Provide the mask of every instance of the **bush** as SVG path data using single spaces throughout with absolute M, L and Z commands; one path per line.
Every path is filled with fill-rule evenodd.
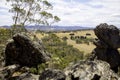
M 77 45 L 78 44 L 84 43 L 88 45 L 89 45 L 89 43 L 94 41 L 94 38 L 87 38 L 83 39 L 75 39 Z
M 66 36 L 61 39 L 64 41 L 66 41 L 68 38 Z
M 0 29 L 0 43 L 6 43 L 6 39 L 7 41 L 10 37 L 11 39 L 11 30 L 9 29 Z
M 11 29 L 12 31 L 12 35 L 17 34 L 15 33 L 27 32 L 27 29 L 22 25 L 12 25 Z
M 74 36 L 70 36 L 71 41 L 72 40 L 75 40 L 75 37 Z
M 47 64 L 44 63 L 40 64 L 37 66 L 38 70 L 38 74 L 39 74 L 45 70 L 46 66 L 46 65 Z
M 84 42 L 80 39 L 77 39 L 76 42 L 76 44 L 80 44 Z
M 31 67 L 29 71 L 34 74 L 38 74 L 38 72 L 37 68 L 32 67 L 32 69 Z
M 9 29 L 0 28 L 0 61 L 4 56 L 4 52 L 5 46 L 7 42 L 8 39 L 11 38 L 11 30 Z
M 46 50 L 50 53 L 52 54 L 52 60 L 48 62 L 49 67 L 61 69 L 63 69 L 71 62 L 75 62 L 79 60 L 83 59 L 83 52 L 81 52 L 77 49 L 72 46 L 73 45 L 68 45 L 66 41 L 62 40 L 54 34 L 50 33 L 52 34 L 48 34 L 50 35 L 44 37 L 42 40 Z

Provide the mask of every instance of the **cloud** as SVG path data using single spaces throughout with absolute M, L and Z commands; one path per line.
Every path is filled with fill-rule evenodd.
M 9 9 L 12 7 L 8 4 L 7 4 L 5 0 L 1 0 L 0 5 L 0 26 L 7 25 L 11 25 L 13 23 L 12 20 L 12 15 L 13 14 L 9 13 Z
M 119 14 L 120 12 L 120 8 L 119 6 L 120 0 L 91 0 L 87 1 L 89 0 L 84 0 L 84 2 L 80 0 L 74 0 L 71 2 L 67 0 L 68 1 L 62 0 L 48 0 L 52 3 L 54 3 L 53 6 L 54 6 L 53 13 L 57 15 L 61 18 L 61 22 L 55 25 L 74 25 L 89 26 L 94 27 L 99 24 L 102 23 L 106 23 L 104 22 L 108 23 L 118 26 L 120 25 L 118 17 L 119 18 L 120 18 L 119 16 L 115 17 L 112 16 L 115 14 Z M 112 22 L 110 21 L 115 21 L 117 22 Z
M 115 25 L 119 27 L 120 27 L 120 14 L 119 16 L 120 10 L 120 5 L 119 7 L 120 0 L 48 0 L 53 6 L 53 10 L 50 10 L 50 12 L 51 12 L 55 15 L 59 16 L 61 19 L 62 20 L 58 23 L 54 24 L 55 25 L 78 25 L 87 27 L 91 26 L 89 27 L 94 27 L 99 24 L 102 23 L 107 23 Z M 4 2 L 0 3 L 0 18 L 2 15 L 3 20 L 8 16 L 8 18 L 12 15 L 7 12 L 10 6 L 2 3 L 5 3 L 4 0 L 2 1 Z M 2 21 L 3 23 L 7 23 L 7 20 L 5 21 Z M 8 19 L 10 20 L 12 20 L 12 19 Z M 1 20 L 0 22 L 1 23 Z

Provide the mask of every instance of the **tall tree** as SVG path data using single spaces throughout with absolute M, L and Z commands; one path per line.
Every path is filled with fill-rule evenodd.
M 49 12 L 49 10 L 50 10 L 54 7 L 46 0 L 5 0 L 10 3 L 12 7 L 10 10 L 10 13 L 11 11 L 14 15 L 13 14 L 14 27 L 18 26 L 18 25 L 22 27 L 24 27 L 26 25 L 33 23 L 37 24 L 50 25 L 56 22 L 60 21 L 60 18 L 56 16 L 53 16 L 52 13 Z

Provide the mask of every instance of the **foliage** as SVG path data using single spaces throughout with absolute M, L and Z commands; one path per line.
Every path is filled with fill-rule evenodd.
M 71 41 L 72 40 L 75 40 L 75 37 L 74 36 L 70 36 Z
M 40 64 L 37 66 L 38 70 L 38 74 L 39 74 L 43 71 L 45 70 L 46 66 L 46 65 L 47 64 L 43 63 L 41 64 Z
M 12 35 L 12 36 L 17 33 L 26 32 L 27 32 L 27 29 L 24 29 L 26 28 L 21 25 L 14 25 L 11 27 Z
M 75 40 L 77 44 L 85 43 L 85 44 L 89 45 L 89 43 L 94 41 L 94 38 L 87 38 L 83 39 L 72 39 Z
M 66 36 L 61 39 L 64 41 L 66 41 L 68 38 Z
M 6 43 L 6 42 L 10 37 L 11 39 L 11 30 L 9 29 L 5 29 L 1 28 L 0 31 L 0 44 L 2 44 Z
M 53 6 L 46 0 L 5 0 L 10 4 L 11 4 L 12 7 L 9 11 L 14 14 L 13 17 L 14 25 L 13 25 L 14 27 L 18 26 L 24 27 L 22 28 L 23 30 L 25 25 L 33 23 L 37 24 L 50 25 L 56 22 L 60 21 L 60 18 L 56 16 L 53 16 L 51 12 L 50 14 L 48 10 L 52 10 Z
M 41 72 L 43 72 L 47 66 L 46 63 L 41 63 L 43 64 L 40 64 L 36 67 L 32 67 L 28 70 L 32 73 L 35 74 L 41 74 Z
M 29 71 L 34 74 L 38 74 L 38 72 L 37 68 L 32 67 L 32 69 L 31 67 Z
M 11 30 L 9 29 L 0 28 L 0 60 L 4 57 L 4 53 L 5 45 L 6 44 L 8 39 L 11 38 Z
M 56 35 L 51 33 L 51 34 L 48 35 L 50 36 L 45 36 L 42 40 L 46 50 L 50 53 L 51 53 L 52 57 L 51 61 L 48 62 L 48 67 L 55 68 L 63 69 L 71 62 L 75 62 L 81 59 L 83 59 L 83 52 L 81 52 L 77 49 L 75 47 L 74 49 L 72 45 L 68 45 L 66 41 L 62 40 L 57 36 Z
M 94 38 L 85 36 L 72 36 L 74 35 L 70 36 L 70 39 L 76 41 L 76 44 L 79 44 L 84 43 L 89 45 L 89 43 L 94 41 Z

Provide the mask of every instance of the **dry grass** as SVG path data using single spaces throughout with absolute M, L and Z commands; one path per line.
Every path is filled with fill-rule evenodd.
M 46 36 L 48 36 L 48 34 L 44 33 L 32 33 L 37 36 L 36 37 L 40 39 Z
M 55 34 L 61 38 L 65 36 L 67 36 L 69 39 L 70 35 L 68 34 L 73 33 L 74 33 L 76 37 L 77 36 L 86 36 L 86 33 L 90 33 L 92 35 L 87 37 L 97 38 L 96 37 L 93 30 L 81 30 L 83 31 L 70 32 L 64 32 L 66 33 L 61 32 Z
M 64 36 L 68 37 L 67 43 L 71 45 L 74 45 L 72 46 L 80 50 L 81 51 L 82 51 L 86 54 L 84 55 L 91 53 L 92 51 L 95 47 L 95 45 L 91 43 L 88 45 L 84 43 L 80 44 L 76 44 L 76 42 L 70 39 L 70 35 L 68 34 L 73 33 L 76 35 L 74 36 L 86 36 L 86 32 L 87 33 L 90 33 L 91 35 L 92 36 L 87 36 L 89 38 L 96 38 L 96 37 L 93 30 L 85 30 L 81 31 L 71 32 L 62 33 L 64 32 L 57 33 L 55 34 L 61 38 L 66 37 Z
M 95 47 L 96 46 L 91 43 L 88 45 L 84 43 L 80 44 L 76 44 L 76 42 L 75 41 L 70 39 L 70 35 L 68 34 L 73 33 L 76 35 L 74 36 L 86 36 L 86 33 L 90 33 L 91 35 L 92 36 L 87 36 L 87 38 L 96 38 L 96 37 L 93 30 L 86 30 L 82 31 L 70 32 L 65 32 L 53 33 L 55 34 L 62 39 L 62 38 L 66 36 L 68 38 L 67 43 L 71 45 L 74 45 L 72 46 L 80 50 L 81 51 L 82 51 L 86 54 L 84 55 L 91 53 L 92 51 Z M 39 33 L 36 34 L 36 35 L 39 39 L 42 38 L 48 34 L 43 34 L 43 35 Z
M 84 52 L 84 55 L 91 53 L 92 51 L 95 47 L 96 46 L 91 43 L 88 45 L 84 43 L 80 44 L 76 44 L 76 42 L 72 40 L 68 39 L 67 42 L 69 44 L 74 46 L 72 47 L 78 48 L 76 49 L 80 49 L 79 50 Z

